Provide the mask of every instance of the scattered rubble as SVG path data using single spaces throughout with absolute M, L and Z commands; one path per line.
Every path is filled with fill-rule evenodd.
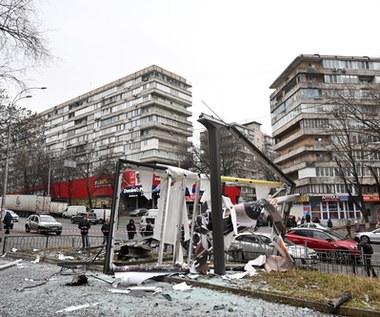
M 178 283 L 169 283 L 148 279 L 138 285 L 130 285 L 121 281 L 115 287 L 111 286 L 117 278 L 112 275 L 106 275 L 88 270 L 83 272 L 88 282 L 74 287 L 68 285 L 78 273 L 53 264 L 47 264 L 43 262 L 35 263 L 26 260 L 18 261 L 16 265 L 1 257 L 0 266 L 8 265 L 8 268 L 0 271 L 2 286 L 0 290 L 0 296 L 11 301 L 13 305 L 7 305 L 4 301 L 0 307 L 0 315 L 24 317 L 31 316 L 68 316 L 68 312 L 72 316 L 135 316 L 139 315 L 161 317 L 177 316 L 182 312 L 186 312 L 187 317 L 197 316 L 207 314 L 208 317 L 225 316 L 264 316 L 281 317 L 285 316 L 304 317 L 325 317 L 330 316 L 311 310 L 306 311 L 301 308 L 267 302 L 249 297 L 189 285 L 196 279 L 202 279 L 206 277 L 192 275 L 188 276 L 183 273 L 177 275 L 182 281 Z M 216 283 L 227 283 L 221 277 L 213 276 L 208 276 L 209 282 L 214 279 Z

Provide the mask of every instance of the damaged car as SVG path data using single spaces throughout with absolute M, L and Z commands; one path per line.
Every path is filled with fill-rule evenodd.
M 260 255 L 271 255 L 276 253 L 275 247 L 271 239 L 268 235 L 258 233 L 246 232 L 238 234 L 233 240 L 228 250 L 228 259 L 234 261 L 239 262 L 252 260 L 256 258 Z M 289 253 L 298 266 L 300 266 L 316 264 L 319 260 L 317 252 L 313 249 L 298 245 L 285 238 L 284 241 Z

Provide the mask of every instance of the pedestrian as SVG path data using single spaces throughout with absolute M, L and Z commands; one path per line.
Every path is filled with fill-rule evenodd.
M 352 239 L 351 230 L 351 221 L 348 219 L 346 222 L 346 229 L 347 231 L 346 238 L 348 238 Z
M 306 219 L 306 223 L 310 223 L 311 219 L 311 217 L 309 213 L 307 213 L 305 217 Z
M 89 248 L 90 246 L 89 240 L 89 236 L 88 236 L 91 225 L 87 218 L 87 215 L 84 215 L 82 219 L 78 225 L 78 229 L 79 228 L 81 233 L 82 241 L 83 248 Z
M 147 221 L 147 223 L 144 230 L 144 235 L 147 236 L 152 236 L 153 234 L 153 228 L 150 222 L 151 221 Z
M 376 227 L 376 229 L 380 228 L 380 220 L 378 220 L 375 227 Z
M 10 212 L 6 211 L 3 221 L 5 232 L 5 234 L 10 234 L 10 230 L 13 229 L 13 218 Z
M 360 223 L 357 221 L 355 221 L 355 233 L 359 233 L 361 230 Z
M 331 218 L 329 218 L 327 222 L 327 227 L 329 228 L 333 228 L 333 224 Z
M 130 219 L 130 220 L 126 227 L 128 235 L 128 239 L 131 240 L 133 239 L 136 233 L 136 227 L 133 219 Z
M 358 236 L 353 239 L 358 242 L 358 248 L 361 252 L 363 259 L 363 261 L 368 278 L 369 277 L 370 277 L 372 273 L 372 277 L 377 277 L 377 275 L 372 265 L 371 260 L 373 252 L 373 249 L 371 245 L 368 241 L 369 240 L 365 239 L 360 240 Z
M 110 227 L 110 222 L 108 217 L 105 222 L 105 224 L 104 222 L 101 228 L 101 232 L 103 233 L 103 240 L 102 244 L 107 244 L 108 242 Z

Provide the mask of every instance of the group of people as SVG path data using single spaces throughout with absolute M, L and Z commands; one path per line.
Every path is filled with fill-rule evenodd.
M 320 221 L 319 217 L 315 216 L 316 217 L 311 218 L 310 214 L 306 214 L 306 216 L 296 218 L 294 215 L 290 215 L 287 221 L 287 226 L 288 228 L 292 228 L 300 226 L 301 224 L 313 222 L 314 223 L 320 223 Z M 332 227 L 332 223 L 330 218 L 327 223 L 329 227 L 329 222 L 331 223 L 331 227 Z
M 79 223 L 78 228 L 80 229 L 82 240 L 82 244 L 83 248 L 90 248 L 89 235 L 89 231 L 91 227 L 91 224 L 86 215 L 85 215 Z M 127 231 L 128 239 L 132 241 L 137 233 L 135 222 L 131 218 L 126 227 Z M 107 244 L 108 242 L 110 227 L 110 222 L 108 218 L 103 224 L 101 228 L 101 232 L 103 233 L 103 244 Z M 144 236 L 153 236 L 153 225 L 148 221 L 146 227 L 143 229 L 141 234 Z

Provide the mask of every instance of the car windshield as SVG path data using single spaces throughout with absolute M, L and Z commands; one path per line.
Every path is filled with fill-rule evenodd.
M 57 222 L 56 219 L 50 216 L 40 216 L 41 223 L 42 222 Z

